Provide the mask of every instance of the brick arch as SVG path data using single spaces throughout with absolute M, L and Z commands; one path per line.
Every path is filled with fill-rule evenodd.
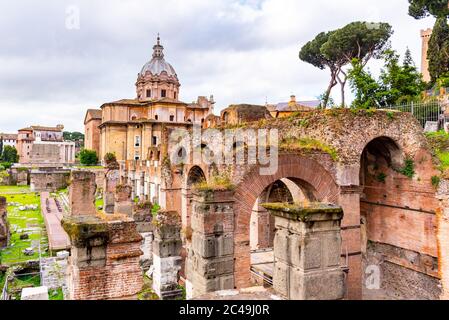
M 307 189 L 314 194 L 315 198 L 319 201 L 334 203 L 338 203 L 339 188 L 332 176 L 326 169 L 313 159 L 298 155 L 290 154 L 286 155 L 280 155 L 278 161 L 278 169 L 274 175 L 259 175 L 259 166 L 255 166 L 248 172 L 237 186 L 234 195 L 234 256 L 235 260 L 234 269 L 234 275 L 235 287 L 239 288 L 248 287 L 250 284 L 250 250 L 249 242 L 250 236 L 249 232 L 251 211 L 254 204 L 259 195 L 272 183 L 283 178 L 292 178 L 301 183 L 301 186 Z

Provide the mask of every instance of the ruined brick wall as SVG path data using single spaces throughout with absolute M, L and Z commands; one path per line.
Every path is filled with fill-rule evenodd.
M 95 201 L 96 189 L 95 178 L 95 174 L 89 171 L 74 170 L 71 174 L 69 191 L 69 195 L 70 209 L 71 215 L 95 215 L 96 213 Z
M 52 172 L 46 171 L 36 171 L 32 170 L 30 174 L 30 187 L 31 191 L 46 191 L 53 192 L 57 190 L 62 188 L 66 188 L 68 185 L 70 173 L 69 171 L 56 171 Z
M 440 298 L 445 300 L 449 300 L 449 182 L 447 179 L 443 179 L 440 183 L 438 189 L 437 196 L 439 200 L 439 206 L 436 213 L 437 221 L 437 231 L 438 257 L 438 270 L 441 281 L 442 288 Z
M 363 188 L 363 194 L 360 205 L 361 215 L 364 222 L 362 226 L 362 248 L 364 269 L 373 264 L 380 267 L 380 285 L 388 295 L 405 298 L 434 299 L 439 296 L 438 257 L 436 230 L 437 224 L 435 212 L 439 205 L 435 194 L 436 190 L 432 183 L 432 177 L 438 175 L 438 171 L 434 169 L 431 155 L 426 149 L 420 149 L 414 154 L 408 158 L 413 162 L 414 170 L 413 177 L 409 177 L 400 172 L 388 159 L 372 150 L 373 154 L 369 152 L 362 163 L 361 173 Z
M 4 197 L 0 197 L 0 248 L 6 247 L 8 245 L 9 237 L 10 237 L 9 226 L 7 219 L 7 205 L 6 198 Z
M 79 300 L 133 298 L 143 287 L 143 276 L 140 264 L 142 237 L 137 230 L 136 222 L 124 214 L 106 215 L 97 214 L 95 207 L 95 174 L 88 171 L 72 171 L 71 182 L 69 190 L 71 207 L 70 214 L 62 220 L 62 226 L 69 236 L 71 243 L 71 256 L 69 260 L 68 275 L 68 288 L 70 299 Z
M 131 220 L 127 221 L 105 221 L 95 217 L 77 217 L 64 219 L 63 226 L 72 239 L 72 256 L 70 257 L 68 286 L 71 300 L 93 300 L 126 298 L 135 296 L 143 287 L 143 276 L 139 261 L 142 252 L 140 248 L 142 238 L 136 230 L 135 222 Z

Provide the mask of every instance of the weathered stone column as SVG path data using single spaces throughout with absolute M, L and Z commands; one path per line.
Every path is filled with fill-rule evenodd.
M 106 171 L 105 175 L 103 191 L 104 211 L 109 214 L 114 213 L 115 198 L 114 200 L 116 188 L 119 182 L 119 171 L 117 167 L 111 167 Z
M 7 202 L 5 197 L 0 197 L 0 248 L 6 247 L 8 244 L 10 235 L 9 226 L 7 219 Z
M 139 194 L 139 200 L 141 201 L 145 201 L 145 172 L 141 172 L 140 174 L 139 185 L 140 183 Z
M 142 235 L 143 239 L 141 246 L 141 250 L 143 251 L 143 255 L 140 258 L 140 262 L 141 266 L 144 271 L 148 270 L 151 266 L 153 261 L 152 244 L 154 237 L 153 231 L 154 225 L 152 222 L 153 218 L 152 213 L 152 206 L 151 202 L 147 201 L 136 204 L 133 207 L 133 218 L 136 223 L 137 227 L 137 231 Z
M 114 213 L 119 214 L 123 214 L 127 215 L 131 217 L 133 214 L 133 208 L 134 204 L 131 197 L 132 189 L 130 186 L 126 185 L 121 185 L 119 184 L 115 186 L 114 203 L 113 210 L 114 208 Z
M 342 208 L 324 204 L 320 204 L 303 207 L 296 205 L 288 205 L 280 203 L 262 204 L 271 214 L 275 215 L 276 234 L 274 244 L 274 253 L 275 259 L 273 281 L 273 288 L 280 294 L 291 300 L 328 300 L 343 299 L 345 292 L 345 276 L 340 264 L 341 242 L 340 225 L 343 214 Z
M 186 270 L 186 290 L 188 299 L 202 295 L 208 292 L 229 289 L 234 289 L 234 226 L 233 191 L 196 191 L 193 196 L 191 221 L 192 225 L 192 241 L 187 253 Z
M 174 299 L 182 296 L 182 290 L 178 289 L 178 274 L 181 267 L 181 249 L 182 245 L 181 238 L 181 223 L 179 214 L 175 211 L 159 211 L 155 218 L 154 225 L 153 258 L 153 288 L 156 293 L 162 299 Z
M 270 215 L 268 211 L 258 206 L 256 210 L 252 210 L 251 225 L 251 229 L 250 233 L 251 237 L 251 242 L 255 247 L 250 249 L 261 249 L 270 248 L 272 245 L 271 240 L 270 219 Z
M 95 173 L 88 171 L 76 170 L 72 170 L 71 175 L 69 189 L 70 215 L 74 216 L 79 215 L 96 215 L 95 199 L 96 189 L 95 177 Z

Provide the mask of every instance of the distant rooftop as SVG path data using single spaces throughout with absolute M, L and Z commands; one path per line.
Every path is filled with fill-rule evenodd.
M 28 127 L 27 127 L 17 130 L 20 131 L 47 131 L 62 132 L 64 128 L 64 126 L 62 125 L 58 125 L 54 127 L 43 126 L 39 125 L 33 125 Z
M 297 101 L 294 95 L 292 95 L 290 101 L 288 102 L 281 102 L 274 105 L 267 105 L 267 109 L 270 111 L 286 112 L 295 111 L 302 111 L 315 109 L 320 105 L 320 101 L 319 100 L 315 100 Z
M 2 140 L 17 140 L 18 135 L 17 134 L 5 133 L 0 133 L 0 137 L 4 139 Z

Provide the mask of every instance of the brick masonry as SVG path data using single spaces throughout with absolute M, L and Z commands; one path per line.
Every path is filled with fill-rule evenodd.
M 0 197 L 0 248 L 6 247 L 8 244 L 9 239 L 10 235 L 9 227 L 7 219 L 7 202 L 5 197 Z
M 234 198 L 235 202 L 234 206 L 235 220 L 235 240 L 234 245 L 235 267 L 235 287 L 242 288 L 250 286 L 250 219 L 253 206 L 256 200 L 266 187 L 272 184 L 276 181 L 286 177 L 299 179 L 307 182 L 306 186 L 309 192 L 314 195 L 315 199 L 319 201 L 333 203 L 338 203 L 339 192 L 339 188 L 330 174 L 317 162 L 312 159 L 291 154 L 291 155 L 279 155 L 279 169 L 274 175 L 260 175 L 258 166 L 252 169 L 243 179 L 235 191 Z
M 69 294 L 69 299 L 78 300 L 92 300 L 133 298 L 143 287 L 143 276 L 140 264 L 142 237 L 137 230 L 136 221 L 124 215 L 108 215 L 107 218 L 97 214 L 95 208 L 95 174 L 87 171 L 73 171 L 70 186 L 70 198 L 72 206 L 71 215 L 66 217 L 62 221 L 63 228 L 70 237 L 71 245 L 71 254 L 69 261 L 67 282 Z
M 70 215 L 74 216 L 79 215 L 96 215 L 95 199 L 96 189 L 95 177 L 95 173 L 89 171 L 73 170 L 71 174 L 69 189 Z

